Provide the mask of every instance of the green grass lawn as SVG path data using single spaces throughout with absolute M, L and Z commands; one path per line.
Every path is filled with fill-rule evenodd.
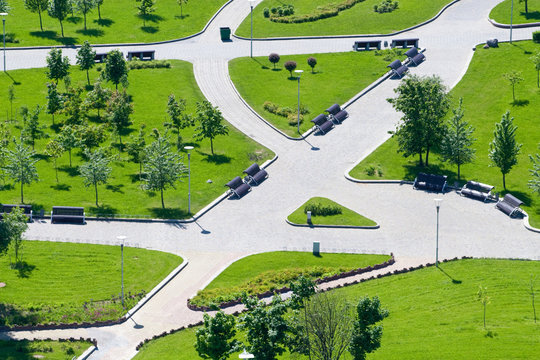
M 518 24 L 536 22 L 540 22 L 540 0 L 528 0 L 528 13 L 525 13 L 525 3 L 517 0 L 514 3 L 513 23 Z M 492 9 L 489 16 L 492 19 L 500 23 L 506 24 L 510 24 L 511 20 L 511 10 L 512 0 L 505 0 Z
M 529 288 L 530 275 L 540 276 L 540 262 L 480 259 L 444 263 L 440 264 L 441 271 L 434 267 L 427 268 L 408 273 L 373 280 L 333 291 L 355 304 L 363 296 L 378 296 L 383 306 L 389 310 L 390 315 L 382 322 L 384 329 L 381 347 L 375 353 L 368 355 L 368 359 L 404 359 L 425 360 L 438 359 L 444 360 L 465 359 L 532 359 L 537 357 L 538 341 L 540 334 L 540 323 L 534 323 Z M 140 360 L 159 359 L 187 360 L 198 358 L 193 345 L 195 341 L 195 329 L 188 329 L 151 342 L 145 345 L 134 359 Z M 479 285 L 487 287 L 491 302 L 487 306 L 487 328 L 491 336 L 483 328 L 482 318 L 483 312 L 481 303 L 475 300 Z M 299 359 L 285 353 L 280 359 Z M 348 352 L 343 359 L 350 359 Z
M 373 5 L 381 3 L 381 0 L 368 0 L 358 3 L 351 8 L 343 11 L 337 16 L 310 22 L 295 24 L 286 24 L 273 22 L 263 16 L 264 8 L 278 7 L 285 3 L 278 0 L 265 0 L 253 10 L 253 37 L 258 38 L 300 36 L 367 34 L 385 34 L 408 28 L 427 20 L 433 17 L 447 4 L 452 0 L 399 0 L 399 8 L 390 13 L 378 14 L 373 9 Z M 317 1 L 307 0 L 289 0 L 284 4 L 294 4 L 295 15 L 312 14 L 318 7 L 333 3 L 340 4 L 344 0 L 321 0 Z M 249 15 L 236 31 L 237 36 L 250 37 L 251 31 Z
M 229 70 L 231 78 L 239 92 L 252 108 L 275 126 L 289 135 L 297 135 L 297 123 L 295 119 L 290 123 L 286 117 L 276 115 L 264 109 L 264 102 L 269 101 L 281 107 L 289 107 L 296 115 L 298 103 L 297 97 L 298 89 L 297 77 L 290 78 L 290 74 L 282 65 L 287 61 L 297 61 L 297 69 L 304 70 L 300 82 L 300 101 L 309 111 L 300 125 L 300 132 L 305 132 L 313 126 L 310 120 L 317 116 L 334 103 L 343 104 L 386 72 L 385 66 L 390 62 L 385 60 L 383 56 L 375 56 L 375 52 L 348 52 L 346 53 L 330 53 L 306 55 L 292 55 L 282 56 L 275 70 L 267 57 L 239 58 L 230 61 Z M 312 55 L 318 60 L 313 74 L 306 60 Z M 329 86 L 329 84 L 340 84 L 335 86 Z M 262 88 L 259 84 L 266 84 Z
M 0 281 L 7 285 L 0 289 L 0 323 L 6 320 L 6 325 L 35 323 L 59 322 L 63 323 L 115 319 L 124 315 L 119 301 L 111 302 L 112 297 L 118 298 L 121 291 L 121 255 L 119 246 L 111 246 L 31 241 L 24 241 L 23 250 L 24 267 L 18 270 L 10 269 L 11 252 L 0 258 Z M 138 294 L 143 290 L 147 293 L 184 260 L 178 256 L 168 253 L 125 247 L 124 252 L 124 278 L 125 294 Z M 134 305 L 141 297 L 136 297 L 128 301 L 128 308 Z M 12 307 L 14 312 L 8 314 Z
M 506 177 L 507 190 L 525 202 L 524 207 L 529 214 L 533 225 L 540 226 L 540 201 L 527 186 L 531 165 L 528 156 L 537 152 L 540 139 L 537 122 L 540 105 L 540 91 L 537 87 L 536 80 L 537 75 L 533 65 L 529 58 L 540 50 L 540 44 L 536 44 L 531 41 L 516 42 L 512 45 L 506 43 L 500 44 L 500 48 L 485 50 L 478 47 L 466 74 L 457 86 L 450 92 L 455 106 L 462 96 L 466 119 L 475 129 L 473 135 L 477 140 L 473 146 L 476 150 L 476 161 L 461 167 L 461 180 L 475 180 L 495 186 L 494 192 L 503 192 L 502 176 L 498 167 L 490 167 L 490 161 L 488 157 L 489 145 L 493 138 L 495 123 L 500 122 L 502 116 L 508 109 L 517 127 L 516 140 L 523 145 L 517 164 Z M 377 149 L 352 170 L 350 175 L 359 179 L 402 179 L 413 180 L 418 172 L 430 172 L 448 175 L 450 185 L 457 179 L 457 167 L 441 163 L 437 154 L 430 155 L 430 168 L 417 167 L 418 156 L 406 158 L 397 153 L 397 142 L 393 137 Z M 511 70 L 521 71 L 525 81 L 516 86 L 516 103 L 513 103 L 511 87 L 501 75 Z M 380 169 L 381 174 L 377 171 L 371 177 L 366 174 L 371 166 Z
M 56 341 L 42 341 L 38 340 L 32 341 L 25 340 L 17 341 L 6 341 L 0 340 L 0 359 L 5 360 L 20 360 L 37 359 L 58 360 L 71 359 L 79 356 L 91 346 L 91 344 L 87 342 L 75 341 L 68 341 L 64 342 Z
M 302 252 L 285 252 L 281 251 L 263 253 L 249 256 L 239 260 L 231 265 L 193 298 L 191 302 L 195 304 L 206 305 L 212 302 L 222 302 L 238 298 L 243 291 L 253 294 L 257 294 L 269 290 L 283 287 L 287 285 L 301 274 L 315 279 L 384 262 L 390 258 L 388 255 L 338 254 L 326 253 L 316 257 L 312 253 Z
M 341 208 L 342 212 L 341 214 L 321 216 L 312 215 L 312 223 L 316 225 L 333 225 L 356 226 L 375 226 L 376 222 L 361 215 L 329 199 L 321 197 L 315 197 L 310 199 L 286 218 L 291 222 L 297 224 L 307 224 L 307 216 L 304 212 L 304 208 L 308 205 L 320 204 L 326 207 L 337 207 Z
M 48 16 L 46 12 L 42 14 L 43 30 L 41 32 L 38 15 L 25 9 L 23 0 L 13 0 L 8 3 L 12 7 L 6 19 L 6 32 L 18 42 L 5 44 L 9 46 L 63 45 L 80 44 L 87 40 L 94 44 L 149 42 L 168 40 L 184 37 L 201 31 L 206 24 L 218 9 L 224 4 L 227 0 L 207 0 L 199 2 L 189 2 L 183 6 L 183 17 L 180 16 L 180 8 L 175 0 L 162 0 L 156 2 L 155 11 L 148 16 L 144 26 L 142 17 L 138 15 L 137 4 L 134 0 L 105 0 L 101 8 L 101 20 L 99 20 L 97 8 L 87 15 L 87 31 L 84 30 L 84 18 L 82 14 L 69 15 L 63 22 L 64 34 L 62 39 L 59 21 Z
M 143 191 L 139 179 L 139 165 L 131 160 L 125 151 L 120 154 L 116 147 L 117 137 L 108 136 L 103 146 L 111 149 L 114 159 L 109 184 L 98 186 L 100 206 L 95 207 L 95 195 L 92 187 L 85 187 L 77 169 L 84 162 L 80 150 L 75 150 L 72 155 L 73 165 L 70 169 L 67 151 L 58 161 L 59 179 L 57 184 L 52 159 L 42 155 L 46 145 L 59 129 L 52 126 L 52 117 L 43 110 L 40 116 L 41 123 L 46 126 L 45 133 L 50 137 L 36 140 L 36 151 L 41 159 L 37 164 L 40 181 L 25 187 L 25 202 L 33 204 L 35 211 L 43 207 L 48 213 L 53 205 L 83 206 L 88 214 L 139 215 L 161 218 L 187 218 L 188 183 L 186 178 L 173 189 L 166 190 L 164 195 L 166 210 L 161 209 L 160 193 Z M 225 191 L 223 185 L 246 168 L 254 161 L 261 163 L 273 156 L 271 152 L 229 125 L 229 136 L 219 136 L 214 141 L 215 156 L 211 156 L 209 139 L 196 143 L 193 138 L 195 126 L 181 131 L 183 141 L 195 147 L 191 156 L 191 167 L 192 213 L 199 210 Z M 141 124 L 146 124 L 146 144 L 152 142 L 151 129 L 155 128 L 164 133 L 163 123 L 168 121 L 166 110 L 168 96 L 173 93 L 179 98 L 187 99 L 187 113 L 195 113 L 197 102 L 204 100 L 193 75 L 191 63 L 180 61 L 171 61 L 171 68 L 130 70 L 128 91 L 135 109 L 131 117 L 133 124 L 123 132 L 123 142 L 129 141 L 129 135 L 136 135 Z M 0 76 L 0 108 L 5 112 L 0 115 L 2 120 L 10 115 L 10 104 L 8 100 L 8 86 L 15 82 L 14 117 L 21 118 L 17 113 L 20 106 L 25 105 L 32 109 L 37 105 L 46 105 L 46 83 L 45 68 L 11 71 Z M 20 203 L 20 187 L 7 179 L 0 192 L 3 203 Z M 75 67 L 71 67 L 72 86 L 86 84 L 86 74 Z M 20 124 L 16 121 L 9 123 L 13 137 L 20 134 Z M 89 114 L 89 123 L 101 123 L 93 109 Z M 91 82 L 98 78 L 97 70 L 90 72 Z M 56 115 L 56 123 L 62 122 L 65 115 Z M 62 82 L 58 87 L 60 91 L 65 91 Z M 176 134 L 171 134 L 171 141 L 176 141 Z M 184 153 L 184 162 L 187 167 L 187 157 Z

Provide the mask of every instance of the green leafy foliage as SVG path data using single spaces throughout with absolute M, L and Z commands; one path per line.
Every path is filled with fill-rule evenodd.
M 516 142 L 515 135 L 517 128 L 513 123 L 513 117 L 510 117 L 510 113 L 508 110 L 502 117 L 501 122 L 496 124 L 496 128 L 494 132 L 494 136 L 493 140 L 490 144 L 489 158 L 491 159 L 493 165 L 499 168 L 503 176 L 503 187 L 506 189 L 505 175 L 509 173 L 513 166 L 517 164 L 518 160 L 518 155 L 522 146 L 523 145 Z
M 37 159 L 34 158 L 35 153 L 27 147 L 21 142 L 15 142 L 15 149 L 11 150 L 7 149 L 7 156 L 5 168 L 6 174 L 17 183 L 20 183 L 20 199 L 21 203 L 24 203 L 24 185 L 28 185 L 36 181 L 39 179 L 36 166 Z
M 234 339 L 236 332 L 235 328 L 236 322 L 234 315 L 226 315 L 223 311 L 219 311 L 212 317 L 206 313 L 203 316 L 203 326 L 196 331 L 196 339 L 195 348 L 200 357 L 205 359 L 220 360 L 227 360 L 231 354 L 238 350 L 239 345 L 239 341 Z
M 364 297 L 359 300 L 356 310 L 356 318 L 353 332 L 349 347 L 349 351 L 353 357 L 354 360 L 366 360 L 366 354 L 371 353 L 380 347 L 383 329 L 382 330 L 382 325 L 374 325 L 390 315 L 389 314 L 388 310 L 382 308 L 379 298 L 376 295 L 374 298 Z
M 92 49 L 91 44 L 86 40 L 78 51 L 76 56 L 77 60 L 77 64 L 78 64 L 81 70 L 86 71 L 88 85 L 90 85 L 89 72 L 95 65 L 95 61 L 96 51 Z M 82 3 L 86 3 L 90 0 L 78 0 Z M 85 15 L 85 30 L 86 28 L 86 13 Z
M 381 3 L 377 4 L 373 6 L 373 10 L 378 13 L 389 13 L 397 9 L 399 5 L 397 1 L 387 0 L 382 0 Z
M 214 156 L 213 141 L 216 136 L 223 135 L 228 135 L 229 131 L 227 126 L 223 124 L 224 120 L 223 116 L 218 108 L 212 106 L 210 102 L 204 100 L 203 102 L 197 103 L 197 119 L 199 126 L 195 130 L 195 138 L 200 141 L 206 138 L 210 139 L 211 149 L 212 156 L 213 154 Z
M 57 85 L 60 79 L 64 79 L 69 73 L 70 64 L 67 56 L 62 57 L 62 50 L 53 48 L 49 53 L 46 59 L 48 69 L 46 73 L 49 79 L 53 79 Z M 61 1 L 59 0 L 53 0 L 56 1 Z

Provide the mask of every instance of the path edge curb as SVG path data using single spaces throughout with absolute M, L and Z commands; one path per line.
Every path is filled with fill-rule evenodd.
M 343 225 L 325 225 L 311 224 L 313 225 L 306 224 L 302 224 L 294 223 L 290 221 L 286 218 L 285 220 L 289 225 L 297 227 L 316 228 L 325 228 L 346 229 L 379 229 L 381 225 L 377 224 L 373 226 L 365 226 Z
M 488 21 L 494 26 L 500 28 L 506 29 L 515 28 L 523 28 L 538 27 L 540 26 L 540 22 L 528 23 L 516 24 L 512 24 L 512 25 L 499 23 L 496 21 L 488 17 Z
M 89 358 L 90 356 L 97 348 L 95 345 L 91 345 L 86 351 L 77 358 L 77 360 L 85 360 Z

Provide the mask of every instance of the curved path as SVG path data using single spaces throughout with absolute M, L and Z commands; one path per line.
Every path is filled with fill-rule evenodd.
M 223 44 L 219 38 L 219 26 L 229 26 L 234 29 L 250 11 L 244 0 L 235 0 L 217 17 L 204 34 L 186 41 L 145 47 L 155 49 L 158 58 L 184 59 L 193 62 L 196 80 L 205 96 L 220 109 L 231 124 L 278 154 L 280 158 L 268 168 L 270 178 L 241 200 L 225 200 L 195 223 L 182 225 L 91 221 L 85 226 L 67 225 L 52 225 L 47 222 L 37 222 L 31 225 L 25 237 L 41 240 L 113 244 L 117 234 L 128 235 L 128 245 L 154 249 L 180 254 L 189 260 L 189 265 L 129 320 L 123 324 L 109 327 L 71 330 L 13 332 L 2 335 L 17 338 L 93 337 L 98 340 L 99 349 L 90 359 L 130 359 L 135 353 L 135 347 L 141 340 L 201 319 L 201 313 L 188 310 L 185 301 L 235 259 L 252 253 L 276 250 L 311 250 L 312 241 L 321 241 L 321 250 L 366 253 L 395 253 L 397 262 L 393 268 L 407 267 L 434 260 L 435 212 L 433 198 L 442 196 L 439 254 L 442 259 L 456 256 L 529 258 L 540 260 L 540 236 L 525 229 L 520 220 L 510 219 L 491 205 L 465 199 L 452 192 L 440 196 L 413 190 L 410 185 L 358 184 L 347 181 L 342 174 L 360 159 L 365 157 L 388 138 L 388 130 L 393 130 L 400 117 L 384 99 L 392 96 L 398 81 L 389 79 L 348 107 L 350 118 L 325 136 L 311 136 L 301 142 L 288 140 L 259 119 L 246 107 L 234 91 L 228 75 L 227 60 L 249 54 L 249 41 L 236 40 Z M 463 0 L 446 10 L 438 20 L 398 37 L 419 37 L 421 46 L 427 48 L 427 61 L 411 71 L 417 74 L 438 74 L 450 88 L 462 78 L 473 55 L 473 47 L 489 38 L 508 39 L 508 31 L 493 27 L 486 19 L 489 12 L 500 0 Z M 377 230 L 295 228 L 285 223 L 285 217 L 311 196 L 328 197 L 378 222 L 382 227 Z M 349 51 L 354 39 L 320 39 L 311 40 L 257 41 L 254 45 L 254 55 L 266 55 L 271 52 L 285 54 Z M 8 68 L 45 66 L 46 49 L 8 52 Z M 527 39 L 535 29 L 514 30 L 514 39 Z M 67 49 L 66 54 L 73 58 L 75 52 Z

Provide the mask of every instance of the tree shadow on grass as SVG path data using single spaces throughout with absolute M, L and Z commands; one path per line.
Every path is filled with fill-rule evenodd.
M 150 14 L 144 15 L 140 14 L 136 16 L 140 17 L 138 18 L 147 22 L 158 23 L 164 20 L 165 20 L 165 18 L 159 15 L 155 14 Z
M 56 191 L 70 191 L 71 189 L 71 185 L 62 183 L 57 183 L 59 184 L 52 185 L 49 187 Z
M 12 265 L 12 269 L 17 271 L 19 273 L 16 275 L 20 278 L 29 278 L 33 271 L 36 267 L 35 265 L 29 264 L 25 261 L 21 261 Z
M 127 176 L 131 181 L 132 183 L 143 182 L 145 177 L 144 178 L 144 174 L 141 174 L 141 176 L 138 172 L 133 174 L 128 174 Z
M 451 280 L 453 284 L 460 284 L 463 282 L 460 280 L 456 279 L 446 272 L 442 267 L 440 263 L 439 264 L 438 269 Z
M 44 154 L 39 154 L 37 153 L 33 155 L 34 158 L 48 162 L 50 161 L 50 157 L 48 155 Z
M 71 16 L 67 18 L 66 17 L 66 21 L 71 23 L 76 24 L 83 21 L 82 17 L 76 16 Z
M 151 34 L 157 33 L 159 30 L 159 28 L 154 26 L 142 26 L 141 29 L 143 32 Z
M 89 209 L 89 213 L 94 216 L 99 217 L 110 217 L 114 215 L 118 214 L 118 209 L 115 208 L 109 205 L 104 205 L 97 207 L 92 205 Z
M 111 191 L 115 193 L 119 193 L 124 194 L 124 191 L 121 189 L 125 186 L 123 184 L 115 185 L 108 184 L 107 186 L 106 184 L 106 189 Z
M 89 29 L 83 30 L 85 29 L 79 29 L 81 30 L 76 30 L 76 33 L 82 34 L 86 36 L 95 37 L 100 37 L 104 35 L 105 33 L 103 30 L 99 29 Z
M 213 163 L 217 165 L 219 165 L 231 162 L 232 158 L 228 156 L 220 154 L 213 154 L 215 155 L 209 154 L 202 154 L 207 156 L 202 160 L 209 163 Z
M 36 37 L 40 38 L 53 40 L 59 42 L 64 45 L 75 45 L 77 39 L 73 37 L 60 37 L 56 31 L 33 31 L 35 32 L 30 32 L 30 35 Z
M 181 219 L 189 217 L 189 215 L 186 210 L 177 208 L 150 208 L 149 210 L 154 218 L 167 219 Z
M 61 166 L 57 168 L 59 169 L 57 170 L 64 172 L 70 176 L 73 177 L 77 176 L 80 174 L 78 169 L 77 167 Z
M 14 189 L 14 185 L 12 184 L 0 184 L 0 191 L 9 191 Z
M 531 19 L 536 20 L 540 20 L 540 11 L 529 11 L 528 13 L 522 12 L 521 11 L 520 15 L 525 17 L 525 18 L 529 20 Z
M 529 105 L 529 100 L 516 99 L 511 103 L 509 103 L 513 106 L 521 107 Z
M 189 14 L 185 14 L 183 15 L 175 15 L 175 19 L 179 19 L 182 20 L 188 17 L 190 17 L 190 15 Z
M 113 20 L 105 18 L 101 18 L 103 19 L 97 19 L 93 21 L 93 22 L 98 24 L 99 26 L 110 27 L 114 22 Z
M 457 181 L 457 173 L 448 169 L 444 168 L 438 164 L 426 166 L 421 166 L 417 163 L 413 164 L 409 164 L 403 165 L 405 171 L 405 175 L 403 180 L 413 181 L 420 172 L 425 173 L 441 175 L 445 175 L 448 176 L 448 183 L 452 183 L 455 178 Z
M 39 319 L 38 315 L 29 311 L 25 311 L 22 309 L 17 308 L 10 304 L 0 303 L 0 326 L 6 325 L 6 323 L 18 325 L 34 325 L 39 323 Z M 28 357 L 28 359 L 32 359 L 32 357 Z M 19 359 L 18 357 L 15 359 Z

